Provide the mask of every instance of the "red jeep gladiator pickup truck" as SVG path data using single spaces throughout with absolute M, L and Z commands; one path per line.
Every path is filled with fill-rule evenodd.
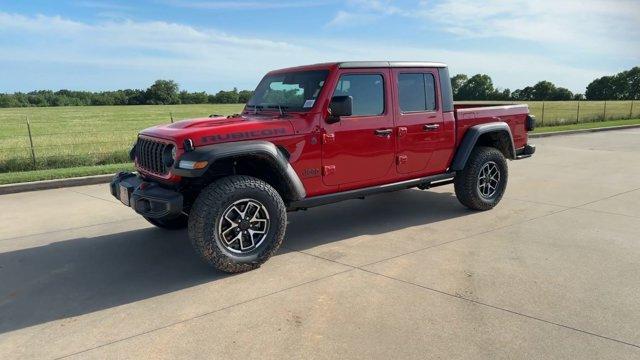
M 432 62 L 382 62 L 326 63 L 271 71 L 263 78 L 241 114 L 190 119 L 142 130 L 130 153 L 138 173 L 118 173 L 110 184 L 112 194 L 156 226 L 167 229 L 188 228 L 188 235 L 196 252 L 209 265 L 226 272 L 242 272 L 258 267 L 277 251 L 285 235 L 287 212 L 379 193 L 416 187 L 421 189 L 454 183 L 456 196 L 462 204 L 474 210 L 489 210 L 501 200 L 507 184 L 507 159 L 514 160 L 531 156 L 536 148 L 527 142 L 527 132 L 533 129 L 535 120 L 530 116 L 526 105 L 486 106 L 467 104 L 453 105 L 450 79 L 446 65 Z

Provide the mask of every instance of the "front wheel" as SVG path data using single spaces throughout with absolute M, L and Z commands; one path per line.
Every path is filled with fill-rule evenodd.
M 248 176 L 229 176 L 216 181 L 202 190 L 191 209 L 188 229 L 189 237 L 196 252 L 209 265 L 219 270 L 230 273 L 236 273 L 255 269 L 270 258 L 279 248 L 283 240 L 286 227 L 286 210 L 283 200 L 275 189 L 264 181 Z
M 500 201 L 504 194 L 507 185 L 508 171 L 506 160 L 504 156 L 498 149 L 490 147 L 476 147 L 472 152 L 463 170 L 457 173 L 454 182 L 455 192 L 458 199 L 461 203 L 469 208 L 476 210 L 489 210 L 496 206 Z

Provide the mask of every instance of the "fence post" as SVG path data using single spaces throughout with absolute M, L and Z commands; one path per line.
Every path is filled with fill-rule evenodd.
M 630 119 L 633 118 L 633 110 L 634 100 L 631 101 L 630 113 L 629 117 Z
M 543 100 L 542 107 L 541 122 L 541 126 L 545 125 L 544 124 L 545 110 L 545 103 Z
M 606 112 L 607 106 L 607 102 L 605 99 L 604 104 L 603 119 L 603 121 L 606 121 Z
M 172 124 L 174 121 L 173 116 L 171 111 L 170 114 L 170 118 Z
M 34 171 L 36 168 L 36 160 L 35 155 L 33 142 L 31 128 L 30 129 L 30 124 L 28 116 L 25 116 L 28 132 L 30 142 L 30 146 L 32 158 L 33 165 Z
M 580 123 L 580 100 L 578 100 L 577 108 L 577 112 L 576 121 L 577 124 Z

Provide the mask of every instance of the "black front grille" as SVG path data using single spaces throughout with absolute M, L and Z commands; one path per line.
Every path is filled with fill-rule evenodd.
M 138 138 L 136 149 L 136 153 L 137 163 L 139 167 L 146 171 L 161 175 L 167 174 L 167 168 L 164 163 L 163 156 L 165 149 L 168 145 L 164 143 L 144 138 Z

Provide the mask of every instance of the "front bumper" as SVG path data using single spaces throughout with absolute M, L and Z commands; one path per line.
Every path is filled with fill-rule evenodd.
M 182 214 L 183 208 L 183 196 L 179 192 L 161 187 L 159 184 L 146 181 L 136 174 L 127 172 L 121 172 L 116 174 L 110 184 L 110 188 L 111 194 L 125 205 L 130 207 L 140 214 L 146 217 L 158 219 L 167 219 L 174 218 Z

